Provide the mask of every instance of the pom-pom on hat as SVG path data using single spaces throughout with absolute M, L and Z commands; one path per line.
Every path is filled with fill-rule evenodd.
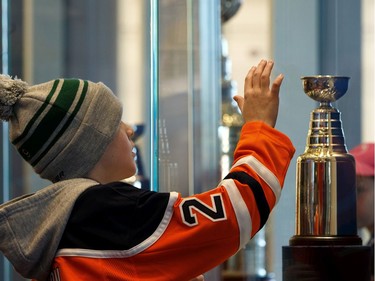
M 3 120 L 8 121 L 13 113 L 13 106 L 21 96 L 25 93 L 27 85 L 24 81 L 17 79 L 12 80 L 10 76 L 0 74 L 0 119 Z
M 10 140 L 24 159 L 28 162 L 41 177 L 55 182 L 66 179 L 85 177 L 97 163 L 116 133 L 120 123 L 122 114 L 122 107 L 120 102 L 108 87 L 103 84 L 79 79 L 59 79 L 36 85 L 29 86 L 24 82 L 6 75 L 0 75 L 0 119 L 9 122 L 10 132 L 9 136 Z
M 357 146 L 348 152 L 355 158 L 356 166 L 356 174 L 362 176 L 374 176 L 374 143 L 364 143 Z

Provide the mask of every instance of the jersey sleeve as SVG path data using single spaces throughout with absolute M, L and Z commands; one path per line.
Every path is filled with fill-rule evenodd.
M 173 215 L 166 230 L 156 243 L 146 250 L 148 254 L 158 253 L 160 259 L 174 268 L 178 272 L 191 273 L 191 277 L 204 272 L 218 265 L 234 254 L 248 242 L 265 223 L 271 211 L 279 199 L 287 170 L 295 150 L 289 138 L 280 132 L 261 122 L 253 122 L 244 124 L 239 142 L 235 151 L 235 160 L 230 172 L 217 187 L 204 193 L 184 198 L 178 196 L 173 206 Z M 183 259 L 186 263 L 179 263 L 175 260 Z M 183 264 L 189 264 L 188 268 Z

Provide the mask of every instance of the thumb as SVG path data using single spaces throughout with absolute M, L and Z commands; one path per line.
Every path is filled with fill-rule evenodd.
M 242 111 L 244 102 L 244 98 L 242 96 L 236 95 L 232 98 L 236 101 L 236 102 L 242 114 Z

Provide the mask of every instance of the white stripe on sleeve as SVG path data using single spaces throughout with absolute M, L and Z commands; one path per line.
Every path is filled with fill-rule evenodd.
M 250 214 L 246 205 L 237 187 L 232 179 L 225 179 L 220 183 L 227 191 L 233 207 L 234 209 L 240 233 L 240 241 L 238 250 L 246 246 L 246 245 L 250 239 L 252 228 L 252 222 Z
M 253 156 L 246 156 L 237 161 L 232 167 L 233 168 L 240 165 L 246 164 L 250 166 L 268 185 L 272 190 L 276 198 L 276 205 L 279 200 L 281 195 L 281 186 L 276 176 L 265 166 L 257 159 Z

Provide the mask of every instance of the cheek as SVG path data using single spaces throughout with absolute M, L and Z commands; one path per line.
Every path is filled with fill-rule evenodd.
M 130 158 L 124 163 L 122 171 L 124 173 L 124 177 L 127 178 L 128 178 L 135 175 L 137 171 L 137 168 L 135 162 L 133 158 Z
M 130 142 L 128 138 L 123 145 L 123 154 L 122 152 L 123 157 L 124 165 L 128 167 L 128 169 L 135 169 L 136 166 L 133 152 L 133 146 L 131 142 Z

